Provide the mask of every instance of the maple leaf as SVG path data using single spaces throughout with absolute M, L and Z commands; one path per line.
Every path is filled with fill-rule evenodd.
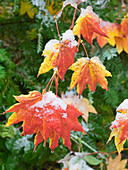
M 82 11 L 79 17 L 76 22 L 76 24 L 73 29 L 74 36 L 75 35 L 76 35 L 80 38 L 81 38 L 81 34 L 85 40 L 91 44 L 89 45 L 92 45 L 92 41 L 94 33 L 101 34 L 99 35 L 105 36 L 107 37 L 106 33 L 101 29 L 99 24 L 99 20 L 98 16 L 94 13 L 91 6 L 89 6 L 85 9 L 82 8 L 81 11 Z
M 121 154 L 118 154 L 113 160 L 111 156 L 109 158 L 109 164 L 107 166 L 107 170 L 127 170 L 125 167 L 127 163 L 127 159 L 121 160 Z
M 36 7 L 35 9 L 34 6 L 30 3 L 32 2 L 29 2 L 25 0 L 26 1 L 21 0 L 20 9 L 20 15 L 24 15 L 27 11 L 28 16 L 33 19 L 35 14 L 37 11 Z
M 42 63 L 38 73 L 38 77 L 41 74 L 48 72 L 50 69 L 57 68 L 57 72 L 60 78 L 63 80 L 65 74 L 69 66 L 71 66 L 74 62 L 74 56 L 78 49 L 77 48 L 77 44 L 78 44 L 74 37 L 72 30 L 68 30 L 64 33 L 63 34 L 63 43 L 61 43 L 57 40 L 54 39 L 49 41 L 46 45 L 42 55 L 46 56 L 43 63 Z
M 33 134 L 37 133 L 36 134 L 34 142 L 35 146 L 34 150 L 35 150 L 38 144 L 44 141 L 45 146 L 48 138 L 49 136 L 50 142 L 49 147 L 50 147 L 52 151 L 58 146 L 58 139 L 62 137 L 64 145 L 66 145 L 70 150 L 71 148 L 70 133 L 71 130 L 80 131 L 84 133 L 85 133 L 84 130 L 76 118 L 81 115 L 83 114 L 77 110 L 73 105 L 66 104 L 58 97 L 50 91 L 45 94 L 42 95 L 41 93 L 37 91 L 33 91 L 26 95 L 15 96 L 16 100 L 17 100 L 21 103 L 16 104 L 12 106 L 6 111 L 5 110 L 4 114 L 8 112 L 14 112 L 9 118 L 7 123 L 6 126 L 9 126 L 18 122 L 23 121 L 23 130 L 22 135 Z
M 127 37 L 128 35 L 128 18 L 126 17 L 125 16 L 121 23 L 121 30 L 124 36 Z M 128 15 L 128 14 L 127 13 L 127 15 Z
M 125 52 L 128 53 L 128 37 L 124 38 L 126 37 L 115 37 L 116 47 L 119 55 L 124 49 Z
M 94 34 L 93 39 L 97 37 L 97 41 L 99 45 L 101 48 L 108 42 L 110 45 L 115 46 L 116 42 L 115 41 L 115 36 L 119 36 L 121 35 L 119 29 L 120 31 L 120 25 L 115 23 L 107 22 L 109 21 L 104 21 L 101 19 L 100 18 L 100 22 L 99 24 L 101 28 L 106 34 L 108 37 L 106 37 L 96 33 Z
M 123 150 L 123 146 L 126 140 L 127 138 L 128 140 L 128 129 L 127 131 L 128 127 L 128 99 L 125 99 L 119 106 L 117 109 L 117 112 L 116 119 L 113 121 L 111 127 L 109 128 L 113 130 L 112 131 L 108 140 L 108 142 L 113 138 L 111 137 L 115 137 L 115 143 L 117 150 L 119 153 Z
M 108 90 L 107 87 L 108 83 L 106 78 L 104 77 L 107 76 L 112 76 L 110 72 L 106 70 L 105 69 L 105 65 L 104 67 L 98 57 L 94 57 L 90 59 L 88 58 L 83 58 L 85 57 L 78 59 L 77 62 L 72 65 L 69 69 L 73 70 L 74 72 L 72 76 L 71 82 L 70 85 L 70 89 L 74 88 L 77 83 L 77 92 L 80 96 L 82 92 L 85 89 L 87 84 L 89 85 L 89 89 L 93 92 L 95 91 L 97 83 L 104 89 Z
M 63 101 L 69 104 L 70 103 L 75 106 L 73 107 L 77 107 L 78 110 L 84 114 L 82 116 L 85 121 L 88 122 L 89 111 L 90 112 L 96 114 L 97 114 L 97 112 L 94 107 L 90 104 L 88 99 L 81 96 L 81 97 L 80 99 L 77 95 L 73 95 L 72 90 L 71 92 L 67 92 L 64 94 L 62 94 L 61 99 L 62 97 Z

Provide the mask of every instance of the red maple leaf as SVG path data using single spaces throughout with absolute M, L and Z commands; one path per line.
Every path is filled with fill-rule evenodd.
M 126 140 L 127 138 L 128 140 L 128 99 L 126 99 L 118 106 L 117 111 L 116 119 L 113 121 L 111 127 L 109 128 L 113 130 L 112 131 L 109 138 L 108 143 L 112 138 L 114 135 L 115 139 L 115 144 L 117 149 L 119 153 L 123 150 L 123 146 Z
M 91 44 L 89 45 L 92 45 L 92 41 L 94 33 L 101 34 L 99 35 L 105 36 L 107 37 L 106 33 L 102 30 L 99 24 L 99 20 L 98 16 L 94 13 L 91 6 L 89 6 L 85 9 L 81 8 L 83 9 L 81 9 L 82 11 L 79 17 L 76 22 L 76 26 L 75 24 L 73 31 L 74 35 L 76 35 L 80 38 L 81 38 L 81 34 L 85 40 Z
M 85 133 L 83 128 L 82 127 L 79 123 L 77 119 L 78 115 L 79 116 L 83 114 L 77 110 L 73 105 L 71 105 L 64 103 L 61 99 L 51 92 L 47 92 L 47 93 L 42 95 L 41 93 L 37 91 L 32 91 L 34 92 L 31 92 L 27 95 L 22 95 L 14 97 L 21 103 L 16 104 L 12 106 L 5 112 L 3 113 L 11 112 L 15 112 L 9 117 L 7 125 L 5 126 L 9 126 L 18 122 L 23 121 L 23 130 L 22 135 L 33 134 L 37 133 L 36 134 L 34 143 L 35 145 L 34 151 L 35 150 L 38 144 L 44 141 L 44 145 L 49 137 L 50 141 L 49 147 L 50 147 L 52 151 L 58 146 L 58 139 L 62 137 L 64 145 L 66 145 L 70 150 L 71 148 L 70 133 L 71 130 L 80 131 L 84 133 Z
M 46 56 L 43 63 L 42 63 L 40 68 L 39 70 L 38 77 L 41 74 L 48 72 L 51 69 L 56 68 L 57 72 L 57 73 L 62 80 L 63 80 L 65 74 L 69 66 L 71 66 L 74 62 L 74 56 L 77 51 L 78 51 L 77 46 L 78 43 L 75 40 L 72 30 L 68 30 L 64 33 L 63 34 L 63 43 L 61 43 L 57 40 L 54 39 L 49 41 L 46 45 L 42 55 Z

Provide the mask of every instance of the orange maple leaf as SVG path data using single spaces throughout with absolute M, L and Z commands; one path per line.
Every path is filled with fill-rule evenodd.
M 91 44 L 89 45 L 92 45 L 92 41 L 94 33 L 101 34 L 99 35 L 105 36 L 107 37 L 106 33 L 102 30 L 99 24 L 99 20 L 98 16 L 94 13 L 91 6 L 89 6 L 85 9 L 82 8 L 81 11 L 82 11 L 79 17 L 76 22 L 76 26 L 75 24 L 73 31 L 74 35 L 76 35 L 80 38 L 81 38 L 81 34 L 85 40 Z
M 66 104 L 58 97 L 50 91 L 45 94 L 42 95 L 39 91 L 34 91 L 29 93 L 29 95 L 25 95 L 15 96 L 16 100 L 17 100 L 21 103 L 16 104 L 12 106 L 6 111 L 4 113 L 10 112 L 14 112 L 9 118 L 7 123 L 6 126 L 9 126 L 18 122 L 23 121 L 23 130 L 22 135 L 33 134 L 37 133 L 36 134 L 34 142 L 35 146 L 34 150 L 35 150 L 38 144 L 44 141 L 45 145 L 48 138 L 49 136 L 50 142 L 49 147 L 50 147 L 52 151 L 58 146 L 58 141 L 60 137 L 62 137 L 64 145 L 66 145 L 70 150 L 71 148 L 70 133 L 71 130 L 80 131 L 84 133 L 85 133 L 83 128 L 82 127 L 79 123 L 77 119 L 78 115 L 79 116 L 83 114 L 77 110 L 73 105 Z
M 89 111 L 90 112 L 96 114 L 97 114 L 97 112 L 93 106 L 93 105 L 90 104 L 88 99 L 81 96 L 81 98 L 78 97 L 80 96 L 74 95 L 73 96 L 72 90 L 71 92 L 67 92 L 61 96 L 64 102 L 66 102 L 68 104 L 72 104 L 76 107 L 77 107 L 78 110 L 84 114 L 82 116 L 85 121 L 88 122 Z
M 104 67 L 98 57 L 94 57 L 90 59 L 88 58 L 83 58 L 85 57 L 78 59 L 77 62 L 72 65 L 69 69 L 73 70 L 74 72 L 72 76 L 71 82 L 70 85 L 70 89 L 74 88 L 77 83 L 77 92 L 80 96 L 82 92 L 85 89 L 87 84 L 89 85 L 89 89 L 93 92 L 95 91 L 97 83 L 104 89 L 108 90 L 107 87 L 108 83 L 106 78 L 104 77 L 107 76 L 112 76 L 110 72 L 106 70 L 105 69 L 105 65 Z
M 121 154 L 117 155 L 113 160 L 111 156 L 109 158 L 109 163 L 107 167 L 107 170 L 127 170 L 125 167 L 127 163 L 127 159 L 121 160 Z
M 108 37 L 106 37 L 96 33 L 94 34 L 93 38 L 96 38 L 97 36 L 97 41 L 100 47 L 102 48 L 107 42 L 111 45 L 114 46 L 116 44 L 114 36 L 115 38 L 115 36 L 119 36 L 121 35 L 120 32 L 120 25 L 115 23 L 107 22 L 109 21 L 104 21 L 101 19 L 100 18 L 100 22 L 99 24 L 101 28 L 106 34 Z
M 115 137 L 115 143 L 117 150 L 119 153 L 123 150 L 123 146 L 126 140 L 127 138 L 128 140 L 128 129 L 127 131 L 128 127 L 128 99 L 125 99 L 119 106 L 117 109 L 117 112 L 116 119 L 113 121 L 111 127 L 109 128 L 113 130 L 112 131 L 109 138 L 108 142 L 113 138 L 111 137 Z
M 74 56 L 77 51 L 78 51 L 77 46 L 77 41 L 75 41 L 74 36 L 72 30 L 67 30 L 63 35 L 63 43 L 58 42 L 60 41 L 54 39 L 49 41 L 46 45 L 42 55 L 46 56 L 43 63 L 42 63 L 38 73 L 38 77 L 41 74 L 48 72 L 51 69 L 56 68 L 57 72 L 57 73 L 62 80 L 63 80 L 65 74 L 69 66 L 71 66 L 74 62 Z
M 121 23 L 121 29 L 122 33 L 126 38 L 128 35 L 128 19 L 125 15 L 124 18 Z M 127 13 L 127 15 L 128 15 L 128 14 Z

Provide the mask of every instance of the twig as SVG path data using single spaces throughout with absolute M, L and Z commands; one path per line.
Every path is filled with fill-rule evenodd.
M 81 42 L 85 51 L 87 58 L 89 58 L 87 51 L 83 42 L 83 40 L 81 40 Z
M 82 140 L 81 141 L 82 145 L 83 144 L 91 150 L 96 154 L 98 154 L 100 158 L 105 159 L 107 158 L 103 155 L 107 155 L 105 154 L 104 154 L 100 152 L 99 152 L 93 148 L 85 142 Z M 78 137 L 72 134 L 71 133 L 71 137 L 74 137 L 72 138 L 78 139 Z

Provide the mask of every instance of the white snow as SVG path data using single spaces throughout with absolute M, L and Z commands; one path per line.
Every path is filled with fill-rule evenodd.
M 65 33 L 61 34 L 63 35 L 63 37 L 62 41 L 68 40 L 72 41 L 76 39 L 75 38 L 72 30 L 68 29 Z
M 95 20 L 99 21 L 98 16 L 93 12 L 93 8 L 91 6 L 87 6 L 87 8 L 86 9 L 82 8 L 81 7 L 81 12 L 80 17 L 84 17 L 83 18 L 87 16 L 85 15 L 91 15 L 94 19 L 95 17 Z
M 67 113 L 61 113 L 62 117 L 63 118 L 67 118 Z
M 128 114 L 124 114 L 117 112 L 115 120 L 113 121 L 111 126 L 116 126 L 118 129 L 119 120 L 123 120 L 121 121 L 125 120 L 123 121 L 128 120 Z M 111 128 L 111 127 L 110 126 L 110 128 Z
M 58 97 L 53 93 L 50 91 L 51 92 L 47 92 L 47 93 L 43 95 L 42 100 L 31 106 L 30 108 L 36 108 L 34 107 L 39 108 L 44 108 L 44 105 L 45 107 L 48 103 L 49 104 L 55 108 L 56 109 L 60 108 L 64 110 L 65 111 L 66 111 L 67 105 L 68 104 L 64 103 L 62 99 Z
M 45 50 L 49 51 L 50 50 L 54 50 L 54 45 L 60 42 L 58 41 L 60 40 L 52 39 L 45 45 Z
M 64 9 L 68 4 L 69 6 L 69 4 L 75 8 L 77 8 L 77 3 L 81 1 L 82 2 L 86 2 L 88 0 L 67 0 L 63 2 L 63 6 L 62 9 Z
M 71 41 L 68 46 L 72 48 L 73 48 L 73 47 L 78 45 L 78 42 L 76 41 L 72 30 L 68 29 L 65 33 L 61 34 L 63 35 L 62 40 L 63 41 L 67 40 Z
M 101 65 L 105 68 L 105 67 L 100 60 L 99 57 L 95 56 L 91 58 L 91 62 L 92 61 Z
M 78 45 L 78 42 L 75 40 L 70 43 L 71 48 L 73 48 L 73 47 Z
M 124 110 L 128 110 L 128 99 L 126 99 L 117 107 L 117 111 L 123 109 Z

